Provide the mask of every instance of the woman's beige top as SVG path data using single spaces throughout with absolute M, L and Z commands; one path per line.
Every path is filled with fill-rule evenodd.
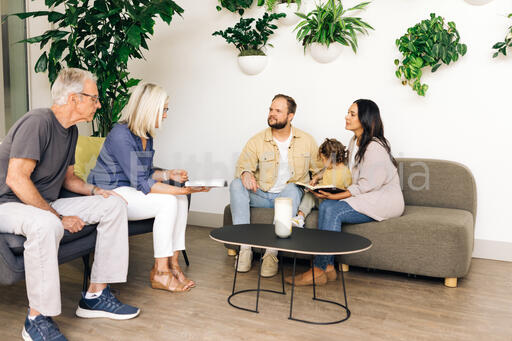
M 373 141 L 369 144 L 361 161 L 352 168 L 352 185 L 347 188 L 351 192 L 352 196 L 344 200 L 355 210 L 372 218 L 379 221 L 395 217 L 401 216 L 404 210 L 404 199 L 400 185 L 400 181 L 397 169 L 393 164 L 387 151 L 379 142 Z M 349 157 L 354 149 L 355 138 L 352 138 L 349 147 Z

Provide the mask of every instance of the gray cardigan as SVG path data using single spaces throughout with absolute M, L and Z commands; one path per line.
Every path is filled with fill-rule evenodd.
M 352 185 L 347 188 L 351 192 L 352 196 L 344 200 L 355 210 L 372 218 L 379 221 L 395 217 L 401 216 L 404 210 L 404 199 L 400 185 L 400 181 L 397 169 L 393 164 L 388 153 L 382 145 L 375 141 L 370 142 L 362 159 L 359 163 L 354 166 L 352 170 Z M 349 157 L 353 150 L 355 142 L 355 137 L 350 141 L 349 148 Z

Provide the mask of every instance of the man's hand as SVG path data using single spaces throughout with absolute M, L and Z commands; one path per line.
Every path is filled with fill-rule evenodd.
M 64 229 L 68 230 L 71 233 L 75 233 L 81 231 L 85 225 L 85 224 L 79 217 L 75 216 L 66 216 L 62 218 L 62 222 Z
M 188 181 L 188 174 L 186 170 L 180 169 L 175 169 L 171 170 L 168 170 L 168 178 L 176 182 L 182 183 Z
M 121 195 L 116 192 L 111 190 L 107 190 L 97 187 L 95 187 L 94 191 L 94 195 L 101 195 L 105 198 L 107 198 L 112 195 L 112 196 L 116 196 L 120 198 L 126 203 L 128 203 Z
M 259 187 L 255 178 L 253 174 L 249 172 L 244 172 L 241 177 L 242 183 L 246 189 L 255 192 L 257 191 Z

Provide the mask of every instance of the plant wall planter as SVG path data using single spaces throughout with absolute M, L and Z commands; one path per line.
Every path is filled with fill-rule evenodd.
M 314 60 L 320 63 L 329 63 L 333 61 L 338 58 L 342 51 L 342 45 L 338 43 L 332 43 L 328 46 L 317 43 L 312 43 L 310 46 L 310 53 Z
M 265 68 L 268 63 L 268 56 L 255 55 L 253 56 L 238 56 L 238 63 L 240 68 L 245 74 L 250 75 L 255 75 L 261 73 Z
M 493 0 L 464 0 L 468 3 L 472 5 L 476 5 L 478 6 L 487 4 L 491 2 Z
M 296 3 L 292 3 L 288 4 L 287 3 L 283 3 L 281 4 L 277 4 L 275 8 L 275 12 L 278 13 L 282 13 L 286 14 L 286 17 L 282 18 L 279 20 L 282 24 L 286 26 L 290 26 L 296 24 L 299 20 L 300 18 L 294 13 L 298 11 L 298 7 Z

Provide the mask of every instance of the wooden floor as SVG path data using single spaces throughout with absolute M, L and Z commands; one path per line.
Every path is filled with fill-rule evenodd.
M 69 340 L 292 340 L 506 340 L 512 340 L 512 263 L 474 259 L 468 276 L 460 280 L 458 289 L 445 288 L 441 279 L 416 278 L 401 274 L 353 269 L 346 275 L 349 305 L 352 315 L 348 321 L 340 324 L 324 326 L 310 325 L 288 320 L 290 294 L 282 295 L 262 293 L 259 314 L 237 310 L 228 305 L 226 299 L 232 290 L 233 258 L 227 256 L 224 246 L 208 238 L 209 228 L 189 226 L 187 233 L 188 254 L 192 265 L 187 270 L 188 276 L 197 281 L 197 287 L 188 293 L 176 294 L 150 289 L 148 277 L 152 262 L 152 234 L 130 237 L 130 266 L 128 283 L 114 286 L 121 301 L 141 307 L 143 313 L 137 318 L 129 321 L 87 320 L 76 318 L 74 314 L 80 295 L 82 266 L 79 260 L 61 266 L 62 315 L 55 319 Z M 0 340 L 19 340 L 27 306 L 24 281 L 13 286 L 0 287 Z M 299 319 L 335 320 L 340 312 L 329 305 L 311 301 L 312 288 L 297 288 L 294 311 Z M 336 300 L 343 298 L 336 281 L 318 289 L 318 296 Z M 255 287 L 257 275 L 255 265 L 250 273 L 239 275 L 239 288 Z M 256 302 L 253 294 L 243 294 L 236 298 L 236 304 L 251 306 Z M 263 287 L 280 290 L 280 277 L 262 280 Z M 292 267 L 286 266 L 285 273 L 289 273 Z

